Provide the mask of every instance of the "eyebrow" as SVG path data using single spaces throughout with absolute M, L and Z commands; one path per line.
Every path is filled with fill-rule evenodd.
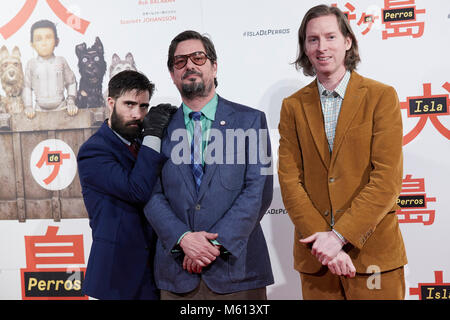
M 204 53 L 206 56 L 206 52 L 199 50 L 195 51 L 194 51 L 190 53 L 184 54 L 182 54 L 174 55 L 175 58 L 180 57 L 186 57 L 193 54 L 198 53 Z
M 339 32 L 333 31 L 329 32 L 328 32 L 324 34 L 325 36 L 334 35 L 338 33 Z M 312 34 L 306 35 L 307 38 L 312 37 L 317 37 L 321 35 L 319 34 L 314 34 L 316 33 Z
M 133 105 L 137 105 L 139 104 L 135 101 L 131 100 L 127 100 L 123 101 L 123 103 L 128 105 L 129 104 Z M 149 103 L 143 103 L 138 106 L 142 107 L 148 107 L 149 105 Z
M 139 104 L 135 101 L 131 100 L 126 100 L 122 102 L 126 104 L 131 104 L 135 105 Z

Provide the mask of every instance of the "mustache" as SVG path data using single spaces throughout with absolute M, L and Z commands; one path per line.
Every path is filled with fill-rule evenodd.
M 189 76 L 191 75 L 195 75 L 202 76 L 202 73 L 194 70 L 188 70 L 183 74 L 182 79 L 183 80 Z
M 135 121 L 130 121 L 125 123 L 126 126 L 130 125 L 134 125 L 135 124 L 140 126 L 142 123 L 142 121 L 138 120 L 133 120 Z

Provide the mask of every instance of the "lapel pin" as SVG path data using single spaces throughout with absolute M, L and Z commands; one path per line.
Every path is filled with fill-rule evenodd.
M 223 120 L 221 122 L 220 120 L 220 125 L 223 126 L 227 123 Z

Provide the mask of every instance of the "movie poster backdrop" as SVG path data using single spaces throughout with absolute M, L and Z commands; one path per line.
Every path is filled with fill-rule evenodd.
M 393 86 L 398 92 L 403 122 L 404 177 L 397 215 L 405 243 L 409 262 L 406 268 L 406 299 L 450 299 L 450 199 L 449 195 L 450 167 L 450 113 L 449 109 L 450 79 L 450 2 L 446 0 L 339 0 L 335 1 L 257 0 L 120 0 L 115 1 L 19 0 L 0 2 L 0 299 L 88 299 L 81 294 L 92 238 L 77 171 L 76 156 L 81 144 L 95 132 L 108 115 L 104 102 L 110 77 L 125 68 L 144 72 L 157 86 L 151 105 L 165 102 L 179 106 L 181 101 L 166 66 L 168 48 L 172 38 L 181 31 L 191 29 L 208 34 L 214 43 L 218 54 L 218 93 L 225 98 L 265 111 L 269 125 L 273 154 L 274 198 L 262 222 L 269 249 L 276 283 L 268 287 L 268 299 L 302 299 L 299 275 L 293 268 L 293 226 L 282 202 L 277 173 L 278 125 L 281 100 L 313 81 L 294 68 L 297 51 L 297 32 L 303 16 L 310 7 L 322 3 L 337 6 L 345 12 L 359 42 L 361 61 L 357 71 L 363 75 Z M 31 25 L 44 20 L 56 26 L 57 36 L 50 49 L 42 47 L 31 38 Z M 378 285 L 375 272 L 374 282 L 368 283 L 376 291 Z M 42 59 L 49 54 L 53 55 L 51 59 Z

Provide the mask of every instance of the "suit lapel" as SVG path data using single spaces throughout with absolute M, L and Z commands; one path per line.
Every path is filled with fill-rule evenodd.
M 352 74 L 348 84 L 339 115 L 336 129 L 332 155 L 331 163 L 334 163 L 340 147 L 341 146 L 347 131 L 358 110 L 359 110 L 365 96 L 367 89 L 361 86 L 362 81 L 362 77 L 358 74 L 356 72 L 352 72 Z
M 174 115 L 169 125 L 168 130 L 169 147 L 169 151 L 172 152 L 173 148 L 180 143 L 184 144 L 181 153 L 184 150 L 188 150 L 188 155 L 180 154 L 182 158 L 187 156 L 188 160 L 189 159 L 187 163 L 184 162 L 180 164 L 175 165 L 178 169 L 190 193 L 195 200 L 196 196 L 195 184 L 190 163 L 190 147 L 186 129 L 184 121 L 184 117 L 182 105 Z M 176 140 L 172 141 L 171 137 L 175 130 L 182 129 L 182 133 L 181 140 Z M 171 154 L 167 155 L 170 159 Z
M 306 90 L 303 100 L 304 112 L 314 141 L 323 163 L 326 168 L 330 167 L 329 166 L 330 160 L 330 153 L 328 143 L 325 132 L 323 116 L 320 99 L 319 97 L 317 83 L 315 79 L 309 86 L 308 84 L 308 90 Z
M 218 104 L 214 120 L 211 126 L 211 130 L 217 130 L 216 132 L 220 133 L 220 137 L 223 143 L 223 154 L 222 152 L 224 164 L 226 160 L 226 129 L 234 129 L 234 118 L 231 116 L 234 112 L 224 99 L 219 96 Z M 212 163 L 211 158 L 207 156 L 211 153 L 207 151 L 205 161 L 205 171 L 200 187 L 198 195 L 199 201 L 205 193 L 208 188 L 209 183 L 217 168 L 218 163 Z M 207 144 L 209 145 L 212 140 Z M 216 154 L 218 151 L 216 149 Z M 208 150 L 208 147 L 205 149 Z

